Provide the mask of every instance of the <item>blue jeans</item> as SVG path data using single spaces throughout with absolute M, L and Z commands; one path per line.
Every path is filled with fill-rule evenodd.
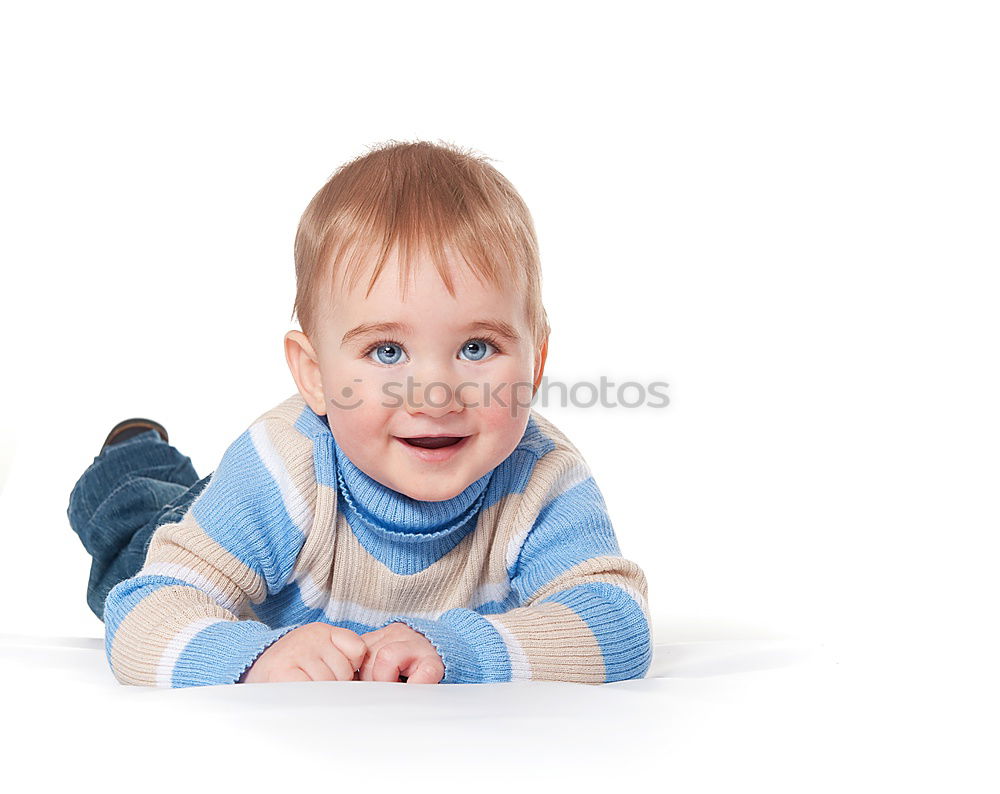
M 150 541 L 157 527 L 180 520 L 190 505 L 207 484 L 212 475 L 199 479 L 190 459 L 160 437 L 157 431 L 150 429 L 104 449 L 83 473 L 71 491 L 67 513 L 71 526 L 93 559 L 87 590 L 87 602 L 94 613 L 103 621 L 104 603 L 109 592 L 116 584 L 136 574 L 143 566 Z

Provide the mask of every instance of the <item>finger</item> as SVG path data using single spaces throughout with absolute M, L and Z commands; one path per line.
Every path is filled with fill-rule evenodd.
M 367 681 L 375 680 L 373 677 L 373 667 L 376 656 L 381 647 L 389 641 L 383 637 L 375 640 L 371 645 L 366 646 L 366 655 L 360 668 L 360 680 Z
M 439 664 L 436 660 L 425 657 L 417 663 L 414 670 L 410 671 L 406 683 L 415 683 L 436 684 L 440 682 L 444 675 L 443 665 Z
M 324 663 L 332 672 L 334 676 L 333 680 L 343 681 L 348 680 L 352 680 L 355 673 L 355 668 L 350 660 L 336 647 L 331 644 L 327 645 L 324 644 L 318 651 Z
M 282 668 L 269 672 L 267 682 L 278 682 L 307 681 L 311 680 L 305 670 L 298 666 L 294 666 L 289 668 Z
M 399 622 L 395 622 L 360 635 L 361 639 L 370 647 L 376 643 L 383 643 L 389 640 L 394 639 L 398 641 L 406 638 L 400 636 L 400 630 L 410 631 L 409 627 Z
M 306 672 L 310 680 L 315 681 L 328 681 L 337 680 L 334 670 L 330 668 L 319 653 L 314 654 L 297 656 L 297 663 L 300 668 Z
M 372 667 L 372 680 L 384 682 L 398 682 L 401 670 L 412 664 L 415 657 L 415 653 L 406 642 L 390 642 L 381 647 L 376 654 Z
M 354 632 L 345 629 L 331 632 L 331 643 L 350 663 L 352 672 L 360 668 L 369 650 L 369 646 L 363 638 Z
M 361 639 L 368 644 L 370 644 L 380 638 L 386 631 L 387 626 L 383 628 L 366 632 L 360 635 Z

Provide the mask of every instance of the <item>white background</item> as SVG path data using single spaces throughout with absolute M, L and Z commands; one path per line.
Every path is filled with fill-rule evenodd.
M 91 728 L 95 748 L 27 733 L 15 754 L 28 765 L 61 753 L 104 777 L 116 762 L 120 726 L 169 719 L 122 694 L 94 645 L 84 642 L 92 683 L 48 692 L 67 676 L 62 662 L 18 664 L 16 647 L 40 638 L 101 638 L 104 628 L 84 603 L 90 560 L 65 519 L 68 493 L 116 421 L 136 414 L 160 420 L 203 476 L 251 420 L 295 391 L 281 348 L 294 297 L 292 238 L 305 203 L 341 163 L 386 140 L 447 140 L 491 157 L 531 207 L 542 249 L 544 296 L 552 325 L 546 374 L 556 380 L 667 381 L 671 404 L 665 409 L 541 408 L 583 451 L 607 500 L 623 552 L 647 572 L 657 646 L 790 639 L 825 653 L 823 673 L 797 666 L 724 675 L 659 693 L 662 744 L 645 753 L 646 768 L 681 790 L 880 790 L 897 787 L 994 791 L 997 693 L 998 367 L 998 93 L 997 16 L 989 2 L 732 3 L 109 3 L 5 5 L 0 15 L 3 122 L 0 133 L 2 388 L 0 407 L 4 702 L 27 724 L 36 707 L 74 714 L 85 737 L 90 714 L 116 703 L 115 723 Z M 508 766 L 527 752 L 544 759 L 550 733 L 525 748 L 520 727 L 501 752 L 478 749 L 484 767 L 507 765 L 510 785 L 530 785 Z M 251 731 L 242 750 L 221 739 L 219 753 L 298 768 Z M 609 767 L 623 784 L 645 761 L 623 756 Z M 210 739 L 198 739 L 197 775 L 213 767 Z M 188 725 L 182 700 L 161 701 L 176 721 Z M 388 724 L 371 739 L 377 749 L 400 733 Z M 172 747 L 170 768 L 184 768 L 183 748 Z

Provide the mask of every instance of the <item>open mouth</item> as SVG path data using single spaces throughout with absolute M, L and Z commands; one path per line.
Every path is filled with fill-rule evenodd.
M 431 437 L 424 437 L 402 438 L 401 440 L 413 446 L 430 449 L 435 449 L 455 445 L 467 437 L 460 436 L 435 436 Z

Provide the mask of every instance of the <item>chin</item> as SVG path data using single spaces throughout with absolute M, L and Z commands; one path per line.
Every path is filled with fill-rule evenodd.
M 461 493 L 469 485 L 467 484 L 461 487 L 433 488 L 423 488 L 409 489 L 401 491 L 411 498 L 421 501 L 444 501 L 452 498 Z

